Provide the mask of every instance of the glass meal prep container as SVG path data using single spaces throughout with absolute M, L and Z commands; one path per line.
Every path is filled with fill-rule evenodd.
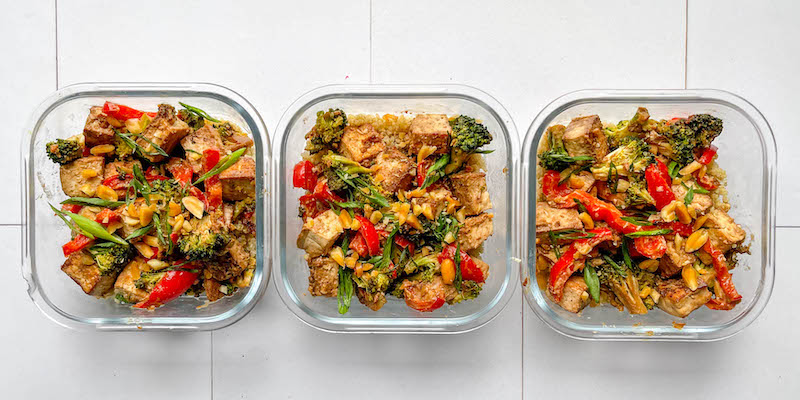
M 232 90 L 216 85 L 200 83 L 93 83 L 72 85 L 59 90 L 46 99 L 35 111 L 22 140 L 22 274 L 28 285 L 28 293 L 39 309 L 49 318 L 61 325 L 75 329 L 118 330 L 214 330 L 230 325 L 246 315 L 265 292 L 270 276 L 270 256 L 268 242 L 271 227 L 268 210 L 269 198 L 269 182 L 266 176 L 271 153 L 267 131 L 260 116 L 250 103 Z M 45 143 L 58 138 L 65 138 L 82 131 L 91 106 L 103 104 L 106 100 L 145 110 L 155 110 L 160 102 L 178 106 L 179 101 L 199 107 L 211 115 L 236 123 L 253 137 L 256 162 L 256 207 L 257 267 L 250 287 L 240 289 L 234 295 L 206 305 L 205 298 L 181 297 L 152 311 L 135 309 L 129 305 L 116 303 L 113 298 L 99 299 L 85 294 L 60 268 L 65 259 L 60 248 L 70 237 L 69 229 L 50 209 L 48 203 L 59 204 L 66 196 L 61 189 L 58 165 L 50 161 L 45 153 Z
M 555 100 L 538 115 L 528 130 L 523 147 L 521 179 L 527 189 L 521 191 L 521 201 L 528 228 L 523 234 L 521 253 L 526 255 L 521 274 L 524 295 L 536 315 L 550 327 L 567 336 L 580 339 L 622 340 L 707 341 L 723 339 L 739 332 L 755 320 L 765 307 L 771 295 L 775 275 L 774 264 L 776 155 L 775 139 L 766 120 L 752 104 L 733 94 L 717 90 L 587 90 L 570 93 Z M 746 244 L 750 243 L 750 254 L 740 254 L 738 266 L 732 272 L 735 285 L 743 299 L 732 311 L 715 311 L 702 307 L 683 319 L 671 315 L 656 308 L 644 315 L 633 315 L 610 306 L 588 307 L 577 315 L 564 310 L 546 296 L 536 281 L 536 253 L 535 242 L 537 179 L 537 148 L 547 127 L 556 124 L 568 124 L 573 117 L 597 114 L 604 123 L 629 119 L 640 106 L 648 109 L 653 119 L 666 119 L 707 112 L 723 120 L 725 130 L 713 143 L 719 148 L 717 163 L 727 172 L 728 198 L 732 207 L 729 213 L 747 232 Z M 681 330 L 673 326 L 673 322 L 686 324 Z
M 514 246 L 520 229 L 516 193 L 518 147 L 515 127 L 507 111 L 493 98 L 481 90 L 459 85 L 332 85 L 315 89 L 296 100 L 283 115 L 278 127 L 273 158 L 273 186 L 276 191 L 273 246 L 276 256 L 275 284 L 281 298 L 297 317 L 308 324 L 324 331 L 341 332 L 429 333 L 453 333 L 473 330 L 487 323 L 500 312 L 514 292 L 518 263 Z M 315 124 L 317 111 L 339 107 L 348 114 L 399 114 L 434 113 L 451 115 L 464 114 L 482 121 L 495 138 L 487 148 L 495 151 L 485 156 L 488 190 L 493 204 L 494 234 L 485 242 L 482 257 L 490 266 L 490 274 L 478 298 L 451 306 L 447 305 L 432 312 L 418 312 L 408 307 L 402 299 L 387 295 L 387 302 L 377 313 L 362 305 L 354 295 L 349 312 L 344 315 L 338 314 L 336 297 L 314 297 L 308 291 L 309 268 L 303 256 L 305 252 L 295 244 L 303 222 L 298 216 L 299 198 L 304 191 L 292 187 L 293 166 L 300 160 L 305 147 L 304 137 Z

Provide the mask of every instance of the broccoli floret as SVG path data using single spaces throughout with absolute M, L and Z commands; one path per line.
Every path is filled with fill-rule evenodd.
M 46 144 L 46 151 L 49 158 L 55 163 L 63 165 L 68 163 L 82 156 L 83 148 L 77 140 L 73 139 L 57 139 L 54 141 Z
M 322 161 L 329 167 L 334 168 L 338 168 L 351 175 L 366 173 L 367 174 L 373 171 L 364 167 L 356 161 L 342 155 L 330 151 L 322 157 Z
M 330 190 L 335 192 L 340 191 L 347 188 L 347 184 L 331 169 L 328 169 L 323 172 L 323 174 L 327 179 L 327 185 Z
M 178 113 L 179 118 L 188 124 L 192 129 L 197 130 L 201 128 L 205 125 L 205 119 L 199 115 L 195 113 L 193 113 L 186 109 L 181 109 Z
M 390 283 L 389 276 L 383 273 L 378 273 L 374 275 L 366 273 L 359 277 L 353 276 L 353 280 L 357 285 L 359 287 L 364 289 L 370 293 L 384 292 L 388 290 Z
M 647 204 L 655 205 L 655 201 L 649 193 L 647 189 L 646 181 L 645 181 L 639 177 L 638 178 L 634 178 L 629 181 L 630 185 L 626 192 L 626 207 Z
M 115 135 L 114 139 L 115 153 L 118 159 L 124 159 L 130 156 L 134 153 L 134 149 L 118 135 Z
M 182 197 L 183 192 L 183 188 L 179 182 L 174 179 L 168 179 L 164 180 L 154 180 L 149 183 L 152 189 L 151 193 L 156 193 L 161 195 L 165 199 L 172 200 L 176 202 Z
M 114 273 L 122 269 L 129 261 L 133 255 L 132 246 L 117 244 L 104 245 L 94 246 L 90 248 L 90 252 L 100 271 L 101 275 L 106 275 Z
M 405 237 L 419 246 L 426 244 L 438 244 L 444 242 L 447 235 L 451 233 L 453 237 L 457 237 L 457 232 L 461 225 L 457 219 L 453 216 L 445 213 L 440 213 L 435 220 L 431 221 L 423 216 L 418 217 L 422 230 L 413 230 L 404 224 L 401 228 Z
M 574 164 L 584 164 L 588 162 L 593 162 L 594 158 L 590 156 L 577 156 L 573 157 L 569 155 L 565 148 L 561 139 L 561 134 L 563 134 L 563 126 L 558 126 L 562 131 L 558 135 L 554 133 L 555 127 L 549 128 L 547 132 L 548 137 L 549 149 L 538 154 L 539 160 L 539 164 L 544 168 L 548 170 L 562 171 L 568 168 Z
M 165 274 L 165 272 L 142 272 L 139 278 L 133 283 L 137 289 L 144 290 L 150 292 L 161 279 Z
M 668 140 L 672 150 L 672 159 L 682 166 L 689 164 L 694 160 L 694 154 L 697 149 L 709 147 L 714 139 L 721 134 L 723 127 L 722 120 L 708 114 L 699 114 L 691 116 L 685 120 L 679 120 L 671 124 L 664 134 Z
M 462 281 L 461 286 L 461 291 L 457 293 L 455 297 L 447 303 L 451 304 L 455 304 L 465 300 L 470 300 L 478 297 L 481 291 L 482 286 L 476 282 L 472 281 Z
M 199 232 L 193 232 L 188 235 L 182 235 L 177 244 L 180 252 L 184 255 L 187 260 L 194 261 L 207 261 L 215 257 L 228 243 L 228 239 L 224 234 L 208 231 L 203 231 Z
M 328 149 L 337 149 L 344 131 L 344 129 L 347 124 L 347 117 L 344 111 L 338 108 L 325 111 L 318 111 L 315 125 L 305 138 L 309 140 L 305 149 L 313 154 Z
M 473 118 L 463 115 L 459 115 L 456 119 L 448 121 L 453 131 L 453 137 L 452 146 L 459 149 L 464 152 L 471 153 L 475 152 L 481 147 L 490 143 L 493 138 L 486 127 L 483 124 L 479 123 Z
M 648 165 L 654 162 L 655 158 L 649 151 L 649 145 L 642 140 L 637 138 L 627 138 L 622 145 L 613 151 L 607 154 L 601 162 L 591 167 L 592 174 L 599 179 L 604 180 L 609 179 L 609 173 L 612 179 L 616 176 L 629 176 L 635 173 L 640 173 L 644 171 Z

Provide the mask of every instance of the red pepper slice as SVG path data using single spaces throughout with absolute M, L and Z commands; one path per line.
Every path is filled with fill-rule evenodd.
M 481 283 L 485 282 L 485 278 L 481 270 L 467 252 L 460 250 L 460 266 L 462 279 Z M 438 258 L 440 264 L 446 259 L 450 259 L 451 261 L 455 261 L 456 245 L 450 244 L 444 247 Z
M 113 103 L 106 101 L 103 107 L 103 113 L 111 117 L 120 121 L 124 121 L 130 119 L 137 118 L 141 118 L 142 114 L 146 114 L 151 117 L 155 117 L 157 113 L 153 112 L 148 112 L 146 113 L 124 105 Z
M 81 250 L 94 244 L 94 240 L 87 237 L 79 233 L 74 239 L 67 243 L 62 246 L 62 251 L 65 257 L 67 257 L 73 253 Z
M 130 180 L 130 178 L 124 180 L 119 178 L 119 175 L 114 175 L 102 181 L 103 185 L 115 190 L 128 188 Z
M 354 235 L 350 242 L 349 247 L 350 248 L 360 255 L 359 256 L 363 257 L 369 254 L 369 250 L 366 244 L 366 242 L 362 234 L 359 232 Z
M 544 173 L 542 180 L 542 189 L 545 196 L 550 200 L 567 195 L 574 191 L 565 183 L 559 185 L 559 181 L 561 180 L 560 173 L 554 170 L 549 170 Z
M 363 237 L 366 243 L 370 256 L 380 255 L 382 251 L 380 244 L 380 240 L 377 232 L 373 224 L 365 217 L 360 215 L 356 215 L 355 218 L 360 222 L 361 226 L 359 229 L 359 232 Z
M 222 204 L 222 184 L 217 174 L 208 178 L 205 182 L 206 193 L 207 203 L 209 211 L 213 211 Z
M 411 308 L 421 312 L 431 312 L 443 306 L 445 302 L 445 296 L 443 284 L 437 284 L 430 282 L 414 284 L 407 285 L 404 289 L 404 298 L 407 305 Z
M 563 207 L 572 207 L 576 206 L 575 200 L 580 201 L 594 220 L 601 220 L 606 222 L 614 230 L 624 233 L 632 233 L 643 229 L 639 226 L 630 222 L 625 221 L 621 219 L 623 215 L 621 211 L 616 208 L 613 204 L 603 201 L 592 195 L 582 190 L 576 190 L 565 197 Z
M 399 234 L 396 234 L 394 238 L 394 243 L 399 247 L 404 249 L 408 249 L 410 254 L 413 255 L 415 252 L 415 244 L 410 241 L 403 236 Z
M 305 219 L 309 217 L 314 218 L 318 215 L 324 211 L 324 207 L 320 206 L 316 197 L 311 194 L 300 196 L 299 201 L 304 210 L 303 218 Z
M 426 177 L 427 171 L 434 162 L 426 159 L 417 164 L 417 168 L 416 181 L 417 187 L 421 187 L 424 183 Z
M 182 187 L 186 187 L 190 183 L 193 176 L 193 170 L 190 164 L 184 160 L 181 159 L 179 162 L 172 164 L 168 166 L 168 170 L 172 175 L 174 179 L 180 183 Z
M 97 214 L 95 218 L 95 222 L 102 224 L 103 226 L 107 226 L 112 223 L 121 221 L 121 217 L 116 211 L 106 208 Z
M 714 178 L 708 174 L 703 175 L 703 176 L 696 179 L 697 183 L 703 188 L 710 191 L 719 188 L 719 182 Z
M 342 198 L 330 191 L 328 187 L 326 182 L 318 181 L 315 186 L 313 193 L 316 198 L 321 201 L 327 201 L 342 202 L 343 200 Z
M 62 211 L 65 211 L 77 214 L 77 212 L 78 214 L 83 207 L 84 206 L 73 204 L 63 204 L 61 208 Z
M 145 300 L 134 305 L 137 308 L 148 308 L 160 306 L 178 297 L 187 291 L 193 285 L 199 274 L 198 273 L 182 270 L 167 271 L 164 276 L 158 281 L 153 290 Z
M 664 256 L 667 250 L 666 239 L 662 234 L 658 236 L 648 236 L 638 237 L 634 239 L 634 247 L 637 251 L 637 252 L 646 257 L 652 259 L 658 259 Z M 655 227 L 651 227 L 649 228 L 655 229 Z
M 684 224 L 678 221 L 674 221 L 667 223 L 659 223 L 657 227 L 662 228 L 670 229 L 675 233 L 679 234 L 685 238 L 689 236 L 693 233 L 693 228 L 691 224 Z
M 710 164 L 713 160 L 717 153 L 718 148 L 714 145 L 710 145 L 710 146 L 702 151 L 701 156 L 696 160 L 700 163 L 706 165 Z
M 612 231 L 608 228 L 598 228 L 587 231 L 596 235 L 594 237 L 576 240 L 570 244 L 568 249 L 551 268 L 548 285 L 548 290 L 556 301 L 561 301 L 563 294 L 564 286 L 571 275 L 575 272 L 576 268 L 575 261 L 584 258 L 590 250 L 602 242 L 612 238 Z M 581 252 L 577 252 L 580 248 Z
M 732 310 L 735 306 L 735 304 L 727 302 L 718 298 L 711 298 L 706 305 L 709 309 L 716 310 Z
M 712 257 L 714 269 L 716 273 L 716 279 L 722 290 L 727 298 L 724 302 L 734 304 L 740 301 L 742 297 L 738 292 L 733 284 L 732 277 L 728 269 L 727 261 L 723 253 L 712 244 L 711 241 L 707 241 L 702 249 Z
M 666 166 L 660 160 L 656 160 L 656 164 L 650 164 L 645 171 L 645 177 L 649 194 L 652 196 L 656 203 L 656 206 L 659 210 L 675 200 L 675 196 L 671 189 L 671 180 Z
M 313 191 L 317 182 L 317 176 L 313 170 L 313 164 L 307 160 L 298 162 L 294 167 L 293 174 L 293 186 L 296 188 L 301 188 L 309 191 Z

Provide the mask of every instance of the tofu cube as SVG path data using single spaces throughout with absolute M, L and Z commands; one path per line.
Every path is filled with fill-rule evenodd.
M 103 182 L 105 161 L 102 156 L 87 156 L 75 160 L 60 167 L 60 177 L 62 189 L 67 196 L 74 197 L 94 197 L 98 186 Z M 83 171 L 85 170 L 91 171 L 94 176 L 89 177 L 85 177 Z
M 435 184 L 428 188 L 428 190 L 423 197 L 414 198 L 411 200 L 412 204 L 423 206 L 428 203 L 434 216 L 435 217 L 445 209 L 448 204 L 448 199 L 453 197 L 452 192 L 442 185 Z
M 385 145 L 380 134 L 375 129 L 371 124 L 365 124 L 357 127 L 347 126 L 345 129 L 340 142 L 340 152 L 358 163 L 376 156 L 385 150 Z
M 591 156 L 598 160 L 602 160 L 604 156 L 608 153 L 608 146 L 606 137 L 602 130 L 602 123 L 597 115 L 574 118 L 567 127 L 562 138 L 565 148 L 570 156 Z
M 683 246 L 676 246 L 674 240 L 669 240 L 667 243 L 665 255 L 660 258 L 659 269 L 660 277 L 667 278 L 673 276 L 680 272 L 684 267 L 693 265 L 697 258 L 693 254 L 685 252 Z
M 113 287 L 115 281 L 116 275 L 112 274 L 102 275 L 99 268 L 91 257 L 87 252 L 81 251 L 71 254 L 61 267 L 61 270 L 80 286 L 85 293 L 97 297 L 103 297 L 109 293 Z
M 156 144 L 168 154 L 171 153 L 174 148 L 184 137 L 192 132 L 192 128 L 185 122 L 177 118 L 174 107 L 166 104 L 160 104 L 157 115 L 141 134 L 145 138 L 138 137 L 135 142 L 147 152 L 144 157 L 153 162 L 158 162 L 163 161 L 166 157 L 157 153 L 155 149 L 149 142 Z
M 536 202 L 536 234 L 566 229 L 583 229 L 583 224 L 579 218 L 579 214 L 576 209 L 572 208 L 566 209 L 562 209 L 551 207 L 547 202 Z
M 250 157 L 243 156 L 233 165 L 219 174 L 219 178 L 222 184 L 222 195 L 224 200 L 229 200 L 233 201 L 242 200 L 251 197 L 255 197 L 255 179 L 256 167 L 254 159 Z
M 420 114 L 413 119 L 410 125 L 410 130 L 411 136 L 409 150 L 412 155 L 416 155 L 423 145 L 436 146 L 436 151 L 432 154 L 442 154 L 449 153 L 450 149 L 450 137 L 453 132 L 446 115 L 440 114 Z
M 694 291 L 688 288 L 681 278 L 663 280 L 657 283 L 656 289 L 660 296 L 657 306 L 669 314 L 682 318 L 688 316 L 691 312 L 704 305 L 711 299 L 712 294 L 705 286 L 701 287 Z
M 223 142 L 219 131 L 211 126 L 211 124 L 205 124 L 203 127 L 194 132 L 187 135 L 180 141 L 181 145 L 186 152 L 186 159 L 192 167 L 194 173 L 199 174 L 203 168 L 203 151 L 210 149 L 215 149 L 219 151 L 223 149 Z
M 226 248 L 234 263 L 238 267 L 235 271 L 231 271 L 233 276 L 239 275 L 244 270 L 255 267 L 255 258 L 254 256 L 255 246 L 250 247 L 247 240 L 234 237 L 230 239 L 230 240 Z
M 563 292 L 563 296 L 559 304 L 566 310 L 573 313 L 578 313 L 589 304 L 588 287 L 583 278 L 579 276 L 573 276 L 569 278 L 565 284 Z
M 90 147 L 102 144 L 111 144 L 114 140 L 115 134 L 114 129 L 109 123 L 106 114 L 102 112 L 103 107 L 99 106 L 90 107 L 90 113 L 86 121 L 84 128 L 85 146 Z
M 208 301 L 213 302 L 218 300 L 226 296 L 227 294 L 222 292 L 221 289 L 222 286 L 219 281 L 212 278 L 208 278 L 203 280 L 203 287 L 205 291 Z
M 125 266 L 118 276 L 114 285 L 114 289 L 115 295 L 122 297 L 126 301 L 132 303 L 137 303 L 146 299 L 149 294 L 146 290 L 140 289 L 135 286 L 135 282 L 140 276 L 142 272 L 149 269 L 144 259 L 137 257 Z
M 338 274 L 339 266 L 333 260 L 328 257 L 317 257 L 312 259 L 308 262 L 310 270 L 308 291 L 314 296 L 336 297 L 338 289 Z
M 709 241 L 718 249 L 724 253 L 744 241 L 746 237 L 746 233 L 743 228 L 739 225 L 725 212 L 719 209 L 715 209 L 708 214 L 709 218 L 705 225 L 711 229 L 708 230 L 709 236 Z
M 228 137 L 224 138 L 224 146 L 229 152 L 233 152 L 241 148 L 248 147 L 252 146 L 254 142 L 248 135 L 240 132 L 236 132 Z
M 493 234 L 493 214 L 484 213 L 477 216 L 466 218 L 458 234 L 458 242 L 459 240 L 461 250 L 468 251 L 473 250 L 481 246 L 486 239 Z
M 415 175 L 415 164 L 413 160 L 408 157 L 402 152 L 395 148 L 390 148 L 379 155 L 376 160 L 376 165 L 374 166 L 375 176 L 381 176 L 380 185 L 388 192 L 393 193 L 399 190 L 406 190 L 410 188 Z
M 477 215 L 484 211 L 492 208 L 492 204 L 490 198 L 487 188 L 485 173 L 479 172 L 460 172 L 450 176 L 451 187 L 455 196 L 464 208 L 466 215 Z
M 297 242 L 298 248 L 304 249 L 310 257 L 317 257 L 328 253 L 333 244 L 343 231 L 342 225 L 338 215 L 333 210 L 328 210 L 314 218 L 309 220 L 305 223 L 301 232 L 298 237 Z

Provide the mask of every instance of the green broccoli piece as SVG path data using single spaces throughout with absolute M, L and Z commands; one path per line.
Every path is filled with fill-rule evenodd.
M 191 112 L 187 109 L 181 109 L 178 113 L 179 118 L 188 124 L 195 131 L 202 128 L 205 124 L 205 119 L 196 113 Z
M 89 250 L 100 271 L 101 275 L 107 275 L 115 273 L 122 269 L 129 261 L 133 255 L 132 246 L 117 244 L 106 245 L 105 243 L 102 245 L 97 245 L 90 248 Z
M 328 169 L 323 172 L 323 174 L 327 179 L 327 185 L 330 190 L 335 192 L 340 191 L 347 188 L 348 186 L 332 169 Z
M 388 289 L 390 284 L 390 280 L 387 274 L 383 273 L 378 273 L 374 275 L 365 272 L 361 277 L 357 277 L 353 276 L 353 280 L 358 287 L 365 289 L 368 293 L 386 292 Z
M 138 289 L 143 290 L 150 292 L 166 273 L 164 272 L 142 272 L 139 278 L 134 282 L 134 286 Z
M 73 139 L 57 139 L 54 141 L 46 144 L 46 151 L 49 158 L 55 163 L 62 165 L 66 164 L 82 156 L 83 148 L 77 140 Z
M 649 193 L 647 189 L 646 181 L 640 177 L 636 178 L 629 179 L 630 186 L 626 191 L 626 207 L 650 204 L 655 206 L 655 201 Z
M 486 127 L 483 124 L 479 123 L 473 118 L 464 115 L 460 115 L 456 118 L 448 122 L 453 130 L 452 137 L 453 135 L 452 146 L 459 149 L 464 152 L 469 153 L 474 153 L 481 147 L 490 143 L 493 138 Z
M 213 127 L 218 130 L 218 131 L 222 137 L 226 138 L 232 136 L 236 131 L 236 130 L 232 124 L 226 121 L 226 122 L 219 123 L 213 124 Z
M 342 155 L 330 151 L 322 157 L 322 161 L 329 167 L 334 168 L 338 168 L 350 175 L 361 174 L 368 174 L 373 171 L 364 167 L 356 161 Z
M 134 153 L 134 149 L 124 140 L 118 135 L 115 135 L 114 140 L 115 154 L 119 160 L 124 159 L 130 156 Z
M 306 150 L 313 154 L 328 149 L 338 149 L 347 121 L 347 117 L 344 111 L 340 109 L 331 109 L 327 111 L 318 111 L 317 114 L 316 124 L 306 136 L 308 140 Z
M 173 179 L 167 179 L 165 180 L 154 180 L 150 182 L 151 189 L 150 193 L 160 194 L 165 199 L 172 200 L 178 203 L 183 194 L 183 188 L 177 180 Z
M 687 120 L 679 120 L 671 124 L 664 134 L 668 140 L 672 150 L 672 159 L 681 166 L 685 166 L 694 160 L 694 154 L 696 150 L 709 147 L 714 139 L 721 134 L 723 127 L 722 119 L 706 114 L 691 115 Z
M 207 261 L 218 255 L 220 251 L 226 246 L 229 240 L 224 234 L 208 231 L 193 232 L 191 234 L 181 236 L 177 243 L 179 251 L 184 255 L 187 260 L 194 261 Z
M 594 158 L 590 156 L 570 156 L 566 150 L 561 139 L 563 132 L 563 126 L 558 126 L 558 128 L 554 127 L 548 128 L 547 133 L 548 136 L 549 150 L 544 151 L 539 154 L 539 164 L 544 168 L 548 170 L 562 171 L 568 168 L 574 164 L 585 164 L 588 162 L 593 162 Z M 559 131 L 559 134 L 554 134 L 554 131 Z
M 439 256 L 435 253 L 426 256 L 420 255 L 416 255 L 403 266 L 402 273 L 406 275 L 412 275 L 408 278 L 411 280 L 419 280 L 428 281 L 432 280 L 435 273 L 439 268 L 438 257 Z
M 453 216 L 445 213 L 440 213 L 435 220 L 431 221 L 421 215 L 418 219 L 423 230 L 413 230 L 405 225 L 402 226 L 404 236 L 409 240 L 420 246 L 426 244 L 439 244 L 445 241 L 445 238 L 450 232 L 455 238 L 462 224 Z
M 642 173 L 646 167 L 655 161 L 655 157 L 649 151 L 649 145 L 639 138 L 627 138 L 618 148 L 607 154 L 601 162 L 591 167 L 592 174 L 599 179 L 609 179 L 609 174 L 612 180 L 616 176 L 629 176 L 636 173 Z
M 477 298 L 481 291 L 482 286 L 476 282 L 472 281 L 462 281 L 461 286 L 461 291 L 457 293 L 455 297 L 447 303 L 451 304 L 455 304 L 465 300 L 469 300 Z

